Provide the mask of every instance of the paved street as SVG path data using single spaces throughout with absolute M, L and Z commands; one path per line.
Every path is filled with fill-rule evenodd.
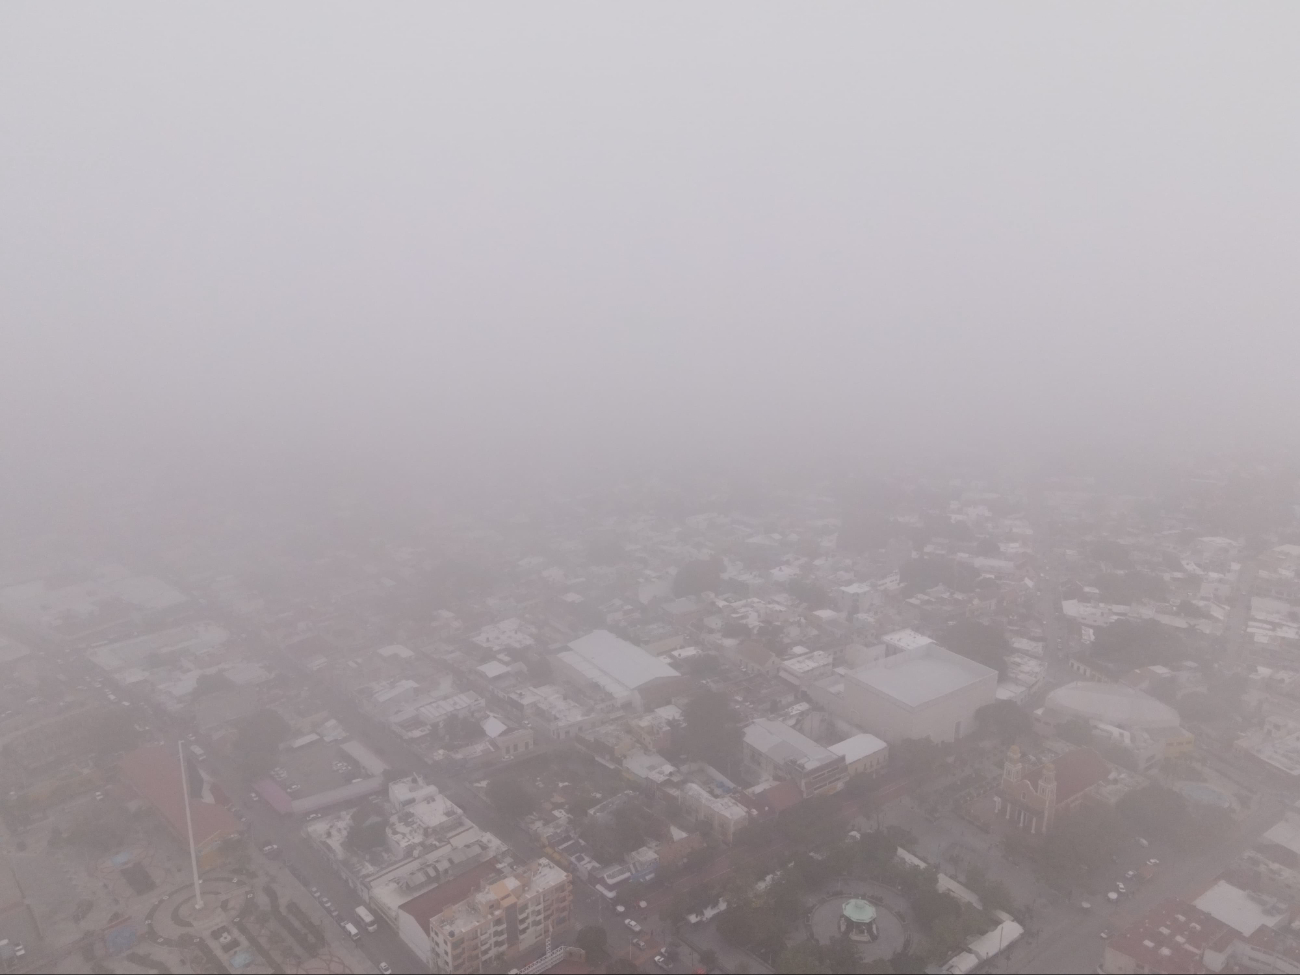
M 1074 906 L 1060 918 L 1051 922 L 1039 936 L 1012 950 L 1007 958 L 991 967 L 989 971 L 1060 973 L 1092 971 L 1100 961 L 1104 946 L 1101 931 L 1115 931 L 1125 927 L 1151 908 L 1168 899 L 1195 897 L 1238 856 L 1281 817 L 1283 804 L 1273 799 L 1268 799 L 1239 825 L 1228 840 L 1215 849 L 1198 856 L 1165 864 L 1153 880 L 1115 907 L 1103 906 L 1095 901 L 1092 910 L 1086 912 Z

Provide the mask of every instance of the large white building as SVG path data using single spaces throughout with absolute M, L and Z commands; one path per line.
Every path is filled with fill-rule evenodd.
M 652 708 L 668 703 L 672 696 L 683 689 L 684 680 L 678 672 L 662 660 L 605 630 L 596 630 L 568 644 L 568 648 L 555 656 L 554 663 L 557 676 L 595 696 L 608 698 L 621 706 Z
M 891 743 L 910 738 L 930 738 L 936 742 L 953 741 L 975 731 L 975 712 L 996 699 L 997 671 L 928 641 L 906 650 L 812 684 L 807 688 L 814 700 L 840 718 Z
M 1048 694 L 1044 706 L 1034 713 L 1040 731 L 1047 732 L 1071 720 L 1081 720 L 1088 723 L 1094 734 L 1122 747 L 1128 752 L 1139 771 L 1144 771 L 1166 757 L 1176 757 L 1191 749 L 1193 737 L 1180 727 L 1180 716 L 1174 708 L 1129 685 L 1086 681 L 1077 681 L 1055 689 Z

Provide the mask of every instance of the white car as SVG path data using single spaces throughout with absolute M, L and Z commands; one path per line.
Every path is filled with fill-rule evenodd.
M 392 975 L 392 968 L 385 962 L 379 962 L 378 969 L 381 975 Z
M 624 921 L 625 925 L 631 930 L 638 933 L 642 930 L 641 925 L 632 918 L 625 918 Z

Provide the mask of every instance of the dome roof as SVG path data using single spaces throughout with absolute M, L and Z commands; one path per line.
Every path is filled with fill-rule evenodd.
M 1073 682 L 1049 692 L 1045 703 L 1047 708 L 1072 717 L 1078 717 L 1108 724 L 1127 729 L 1177 727 L 1182 722 L 1176 710 L 1151 696 L 1127 685 L 1095 682 Z
M 876 920 L 876 908 L 866 900 L 854 898 L 847 901 L 842 908 L 842 915 L 854 924 L 868 924 Z

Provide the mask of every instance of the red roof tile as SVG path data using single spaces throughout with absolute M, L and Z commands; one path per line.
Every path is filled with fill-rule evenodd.
M 1162 975 L 1198 975 L 1207 971 L 1203 963 L 1203 955 L 1206 948 L 1224 951 L 1238 935 L 1235 931 L 1209 914 L 1185 902 L 1169 900 L 1149 911 L 1113 938 L 1108 945 L 1110 949 L 1131 959 L 1145 971 Z
M 1064 804 L 1097 783 L 1106 779 L 1110 773 L 1110 766 L 1094 748 L 1083 747 L 1075 749 L 1062 755 L 1053 762 L 1057 784 L 1056 795 L 1058 805 Z M 1027 773 L 1025 779 L 1036 788 L 1042 773 L 1042 765 Z
M 119 768 L 123 779 L 164 818 L 180 840 L 188 844 L 185 803 L 189 801 L 196 848 L 204 848 L 242 831 L 242 823 L 224 806 L 187 798 L 188 791 L 183 780 L 181 762 L 176 749 L 165 746 L 150 745 L 135 750 L 121 757 Z

